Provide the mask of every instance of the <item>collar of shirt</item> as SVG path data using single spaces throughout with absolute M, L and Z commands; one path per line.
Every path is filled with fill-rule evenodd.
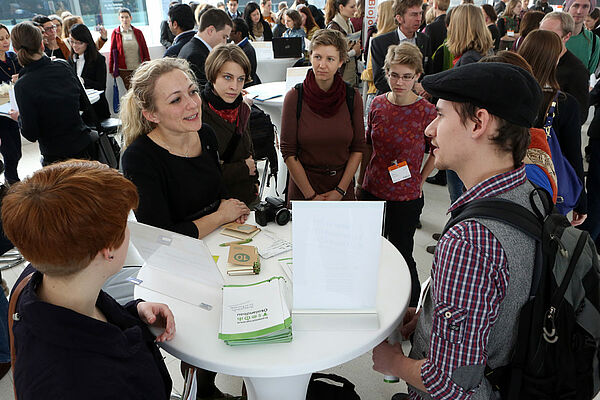
M 212 48 L 201 36 L 200 38 L 200 33 L 199 31 L 196 35 L 196 39 L 197 38 L 206 46 L 210 53 L 211 50 L 212 52 Z
M 245 46 L 249 41 L 249 40 L 247 37 L 245 38 L 237 44 L 241 48 Z
M 496 175 L 479 183 L 461 195 L 457 201 L 449 208 L 447 214 L 453 211 L 457 208 L 473 200 L 481 198 L 493 197 L 508 191 L 525 183 L 527 179 L 524 164 L 521 167 L 507 172 Z
M 129 27 L 129 29 L 125 30 L 121 27 L 123 26 L 119 26 L 120 32 L 123 33 L 132 33 L 133 31 L 132 26 Z
M 175 37 L 173 41 L 174 42 L 183 35 L 187 34 L 191 32 L 196 32 L 194 31 L 196 30 L 192 29 L 184 32 L 182 32 L 176 36 Z
M 407 38 L 404 34 L 400 29 L 398 26 L 397 31 L 399 39 L 399 43 L 406 41 L 412 44 L 416 44 L 416 32 L 412 38 Z
M 85 63 L 85 59 L 84 54 L 80 55 L 76 58 L 76 75 L 80 77 L 82 73 Z

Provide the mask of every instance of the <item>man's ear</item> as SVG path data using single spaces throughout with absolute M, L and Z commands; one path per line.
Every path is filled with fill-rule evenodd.
M 476 121 L 473 121 L 474 124 L 472 128 L 471 135 L 473 139 L 478 139 L 490 132 L 489 129 L 493 123 L 493 118 L 491 114 L 485 109 L 480 108 L 475 112 Z M 493 134 L 495 135 L 495 131 Z
M 149 110 L 142 110 L 142 115 L 149 121 L 158 124 L 160 121 L 158 117 L 157 118 L 156 113 L 148 111 Z

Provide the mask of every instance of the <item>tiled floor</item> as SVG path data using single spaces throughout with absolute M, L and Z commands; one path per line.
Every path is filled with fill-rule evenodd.
M 446 221 L 445 211 L 449 204 L 447 188 L 426 184 L 424 188 L 425 198 L 425 206 L 421 219 L 423 227 L 415 233 L 415 243 L 414 256 L 417 263 L 420 277 L 423 281 L 429 274 L 432 256 L 425 251 L 425 247 L 435 243 L 430 236 L 435 232 L 439 232 Z M 381 374 L 372 370 L 371 354 L 367 353 L 351 361 L 326 371 L 342 375 L 355 384 L 357 391 L 363 400 L 388 400 L 395 392 L 406 391 L 405 383 L 393 384 L 384 383 Z M 23 147 L 23 158 L 19 165 L 19 171 L 21 178 L 41 167 L 39 161 L 40 157 L 38 145 L 24 142 Z M 218 374 L 216 384 L 222 391 L 239 395 L 241 391 L 241 378 Z M 175 391 L 181 391 L 183 380 L 179 371 L 179 361 L 165 352 L 166 362 L 172 377 Z M 12 383 L 12 374 L 8 373 L 4 379 L 0 380 L 0 400 L 13 400 Z M 22 266 L 1 272 L 11 288 L 21 271 Z M 286 396 L 282 394 L 282 400 Z

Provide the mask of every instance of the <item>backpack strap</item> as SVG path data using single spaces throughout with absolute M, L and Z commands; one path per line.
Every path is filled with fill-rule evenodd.
M 349 83 L 345 82 L 346 88 L 346 103 L 349 111 L 351 124 L 353 125 L 354 99 L 355 92 L 354 89 Z
M 16 353 L 14 337 L 13 331 L 14 321 L 18 319 L 18 315 L 16 312 L 16 307 L 21 293 L 23 289 L 30 281 L 32 277 L 33 273 L 32 272 L 21 280 L 15 288 L 11 294 L 10 299 L 8 313 L 9 336 L 10 344 L 11 359 L 13 371 L 14 376 L 14 368 L 16 360 Z M 17 396 L 16 387 L 13 380 L 13 387 L 15 396 L 15 400 L 17 400 Z

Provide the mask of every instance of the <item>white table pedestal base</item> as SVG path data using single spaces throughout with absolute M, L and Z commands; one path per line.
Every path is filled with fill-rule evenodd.
M 243 377 L 245 383 L 248 396 L 248 400 L 280 400 L 285 398 L 287 400 L 305 400 L 308 386 L 311 374 L 304 374 L 304 375 L 270 378 L 259 378 L 253 377 L 249 378 Z

